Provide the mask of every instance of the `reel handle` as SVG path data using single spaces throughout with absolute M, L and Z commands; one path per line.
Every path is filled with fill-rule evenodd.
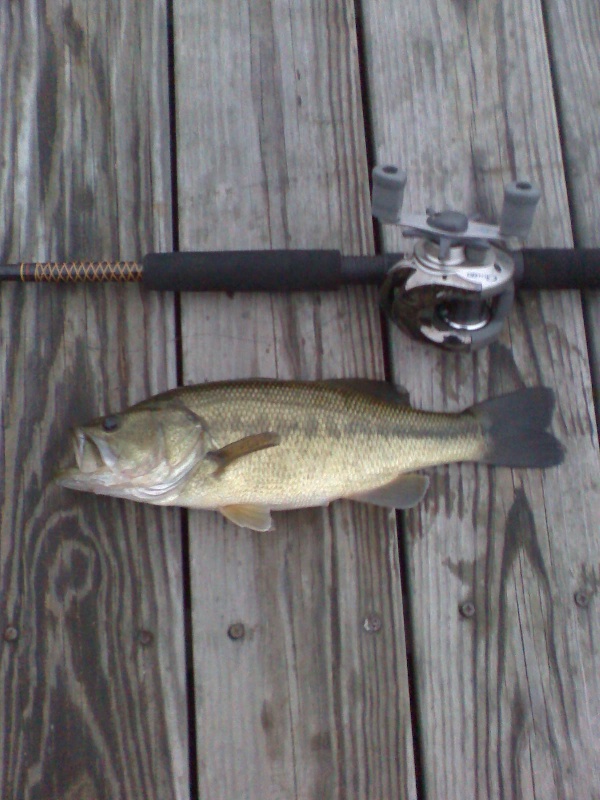
M 450 235 L 455 241 L 463 241 L 479 239 L 502 242 L 514 238 L 525 240 L 531 229 L 536 209 L 541 196 L 541 191 L 528 180 L 520 179 L 505 185 L 500 225 L 482 225 L 469 222 L 467 215 L 454 211 L 446 211 L 434 213 L 430 208 L 424 218 L 417 215 L 401 216 L 407 172 L 394 165 L 388 164 L 375 167 L 372 172 L 372 215 L 384 224 L 394 224 L 410 228 L 427 237 L 439 238 Z

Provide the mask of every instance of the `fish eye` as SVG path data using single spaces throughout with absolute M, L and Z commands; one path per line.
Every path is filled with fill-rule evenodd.
M 116 430 L 119 426 L 119 421 L 117 417 L 113 415 L 104 418 L 102 423 L 102 427 L 105 432 L 112 432 Z

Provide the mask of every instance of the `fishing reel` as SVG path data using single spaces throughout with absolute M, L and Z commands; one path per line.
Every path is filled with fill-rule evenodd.
M 412 255 L 405 256 L 391 267 L 381 289 L 381 306 L 395 324 L 412 337 L 454 351 L 471 352 L 487 346 L 498 337 L 513 304 L 518 260 L 514 258 L 530 230 L 541 191 L 527 181 L 517 181 L 506 186 L 500 224 L 496 226 L 469 220 L 465 214 L 452 210 L 438 212 L 428 208 L 425 215 L 400 214 L 407 177 L 406 172 L 393 165 L 377 166 L 373 171 L 372 214 L 382 223 L 402 226 L 405 236 L 417 239 Z

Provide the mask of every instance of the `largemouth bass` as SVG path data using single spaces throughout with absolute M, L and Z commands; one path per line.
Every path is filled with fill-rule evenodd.
M 516 467 L 548 467 L 562 462 L 564 449 L 549 431 L 554 402 L 553 390 L 545 388 L 526 389 L 481 403 L 461 413 L 433 413 L 416 410 L 387 383 L 363 380 L 338 380 L 307 382 L 288 382 L 273 380 L 247 380 L 183 387 L 152 397 L 118 414 L 111 414 L 74 430 L 74 449 L 77 466 L 60 473 L 57 479 L 61 486 L 155 504 L 214 510 L 241 526 L 260 531 L 271 529 L 271 511 L 325 505 L 341 497 L 403 510 L 419 503 L 428 488 L 428 477 L 414 471 L 440 464 L 467 461 Z

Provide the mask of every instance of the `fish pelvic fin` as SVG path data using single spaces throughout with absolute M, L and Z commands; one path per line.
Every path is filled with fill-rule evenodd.
M 429 480 L 427 476 L 415 473 L 401 475 L 389 483 L 375 489 L 352 494 L 349 499 L 389 508 L 407 509 L 416 506 L 423 498 L 429 486 Z
M 221 507 L 218 509 L 222 515 L 232 522 L 241 527 L 262 532 L 272 530 L 273 526 L 270 509 L 261 505 L 253 504 L 236 504 Z
M 229 466 L 238 459 L 255 452 L 276 446 L 280 443 L 281 439 L 277 433 L 271 432 L 262 433 L 248 436 L 224 446 L 220 449 L 207 452 L 206 458 L 215 461 L 217 465 L 216 476 L 220 474 Z
M 565 449 L 555 436 L 547 430 L 551 422 L 555 400 L 553 390 L 545 386 L 520 390 L 513 393 L 491 399 L 473 406 L 467 413 L 473 414 L 479 423 L 485 439 L 485 451 L 480 461 L 487 464 L 517 468 L 543 468 L 558 465 L 564 460 Z

